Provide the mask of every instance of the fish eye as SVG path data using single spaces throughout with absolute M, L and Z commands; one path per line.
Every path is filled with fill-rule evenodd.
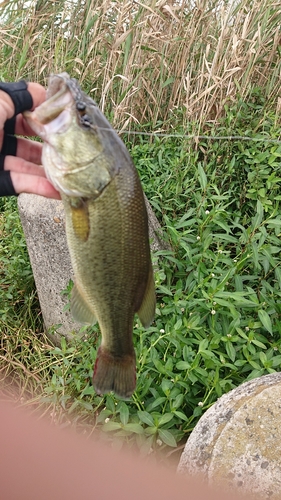
M 76 106 L 76 108 L 80 115 L 82 116 L 86 113 L 84 113 L 86 108 L 86 104 L 82 101 L 77 101 Z

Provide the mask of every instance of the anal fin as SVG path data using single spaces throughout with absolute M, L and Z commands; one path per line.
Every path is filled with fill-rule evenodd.
M 75 320 L 83 324 L 88 324 L 93 325 L 97 320 L 93 311 L 89 306 L 84 298 L 78 289 L 76 285 L 73 286 L 71 297 L 71 312 L 74 319 Z

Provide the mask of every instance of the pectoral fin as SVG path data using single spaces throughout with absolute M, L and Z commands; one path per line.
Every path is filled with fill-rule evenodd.
M 72 290 L 71 301 L 71 312 L 74 319 L 75 320 L 83 324 L 88 324 L 93 325 L 97 320 L 94 313 L 91 309 L 79 291 L 75 284 Z
M 72 198 L 71 205 L 71 212 L 73 229 L 75 234 L 77 238 L 83 242 L 86 242 L 88 238 L 90 230 L 90 225 L 88 207 L 87 202 L 81 198 Z
M 154 319 L 156 303 L 155 290 L 153 273 L 152 266 L 150 266 L 150 270 L 147 285 L 141 306 L 137 313 L 143 326 L 147 329 Z

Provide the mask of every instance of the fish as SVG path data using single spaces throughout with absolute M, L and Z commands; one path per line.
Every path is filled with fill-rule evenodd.
M 43 140 L 42 163 L 47 177 L 61 195 L 65 213 L 67 242 L 74 274 L 74 285 L 71 295 L 71 310 L 73 318 L 80 323 L 92 325 L 98 322 L 102 334 L 93 371 L 93 385 L 96 392 L 101 395 L 112 391 L 118 396 L 125 399 L 130 398 L 136 388 L 136 360 L 133 338 L 134 317 L 137 312 L 142 325 L 147 329 L 154 319 L 156 303 L 155 289 L 148 230 L 148 219 L 144 196 L 139 176 L 125 145 L 92 98 L 83 92 L 77 80 L 64 73 L 50 75 L 46 100 L 33 111 L 24 111 L 24 117 L 35 133 Z

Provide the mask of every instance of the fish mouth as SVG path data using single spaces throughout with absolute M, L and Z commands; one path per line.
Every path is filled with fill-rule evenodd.
M 60 134 L 66 132 L 72 120 L 71 112 L 73 104 L 73 97 L 66 84 L 62 80 L 62 84 L 60 90 L 50 97 L 33 111 L 25 111 L 23 114 L 27 122 L 37 135 L 39 135 L 44 141 L 48 143 L 48 136 L 55 133 Z

